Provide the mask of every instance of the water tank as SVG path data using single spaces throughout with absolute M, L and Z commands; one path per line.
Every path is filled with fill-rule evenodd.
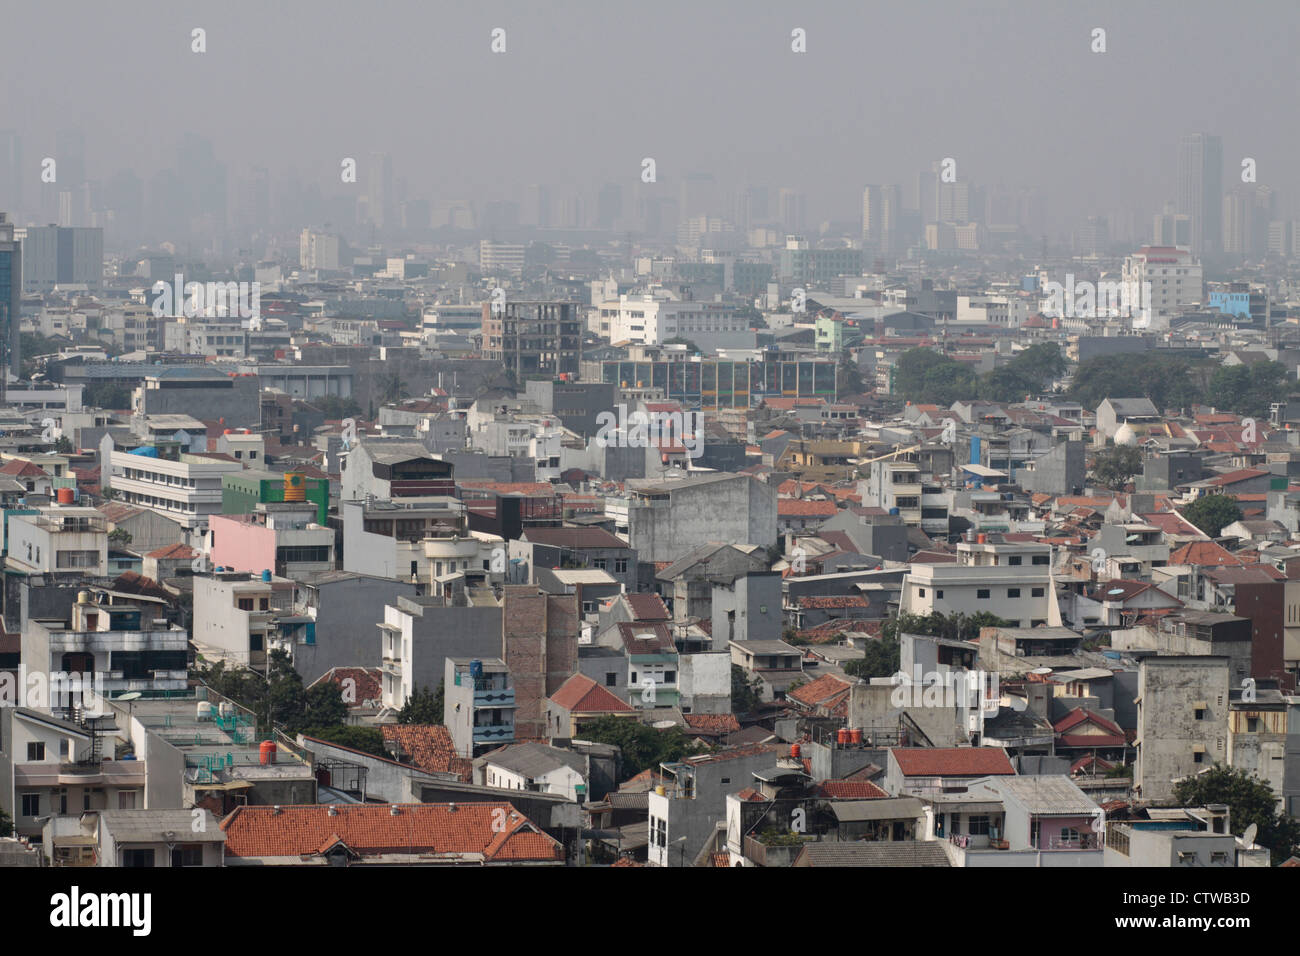
M 849 741 L 849 732 L 847 728 L 842 727 L 838 729 L 836 737 L 838 745 L 843 746 L 847 745 Z
M 976 538 L 976 543 L 982 545 L 987 544 L 987 539 L 985 533 L 979 533 Z
M 261 765 L 273 765 L 275 762 L 275 756 L 277 748 L 275 742 L 267 740 L 262 742 L 259 747 L 259 756 Z
M 228 702 L 223 701 L 219 705 L 218 711 L 221 717 L 226 717 L 233 715 L 233 706 Z
M 790 757 L 795 760 L 799 760 L 801 756 L 801 749 L 799 744 L 796 743 L 791 745 L 790 753 Z
M 470 663 L 470 675 L 473 680 L 477 681 L 482 678 L 483 670 L 482 661 L 478 659 L 473 659 Z
M 198 701 L 196 708 L 196 720 L 203 721 L 211 719 L 211 705 L 205 701 Z
M 666 795 L 665 789 L 663 785 L 657 785 L 655 788 L 655 794 L 662 797 Z
M 268 583 L 272 581 L 272 572 L 268 569 L 264 569 L 261 573 L 261 579 L 264 583 Z
M 75 492 L 73 488 L 58 488 L 56 494 L 56 500 L 59 505 L 70 505 L 74 503 L 75 497 Z
M 284 476 L 284 486 L 283 490 L 285 502 L 305 502 L 305 478 L 301 473 L 287 472 Z
M 859 728 L 855 728 L 850 731 L 850 743 L 854 745 L 861 745 L 863 742 L 863 731 Z

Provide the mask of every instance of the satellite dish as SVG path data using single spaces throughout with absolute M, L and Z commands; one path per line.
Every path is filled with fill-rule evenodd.
M 1247 827 L 1242 836 L 1242 840 L 1249 845 L 1253 845 L 1258 831 L 1257 824 L 1253 823 Z
M 1106 593 L 1109 595 L 1121 595 L 1125 593 L 1124 589 L 1120 588 L 1113 588 Z
M 1030 672 L 1037 675 L 1046 675 L 1051 674 L 1053 669 L 1050 667 L 1042 667 L 1034 669 Z
M 142 693 L 138 691 L 131 691 L 133 692 L 128 692 L 121 695 L 116 699 L 120 701 L 133 701 L 142 697 Z

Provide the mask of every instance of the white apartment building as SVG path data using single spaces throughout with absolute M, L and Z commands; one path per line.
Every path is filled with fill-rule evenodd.
M 47 572 L 75 572 L 96 576 L 107 576 L 107 521 L 96 508 L 56 505 L 40 508 L 37 514 L 11 514 L 8 520 L 9 549 L 8 561 L 11 566 L 30 573 Z
M 732 307 L 710 302 L 686 302 L 663 299 L 650 294 L 635 296 L 622 295 L 617 302 L 609 301 L 601 305 L 601 326 L 608 322 L 610 342 L 630 341 L 650 345 L 658 345 L 669 339 L 680 337 L 689 339 L 695 333 L 724 333 L 745 332 L 749 322 Z
M 1008 328 L 1019 328 L 1031 315 L 1036 304 L 1029 296 L 963 295 L 959 295 L 957 299 L 956 322 L 961 323 L 975 323 L 992 325 Z
M 243 471 L 243 464 L 204 454 L 180 453 L 173 458 L 159 457 L 159 450 L 151 445 L 152 455 L 115 450 L 110 437 L 106 436 L 107 449 L 101 446 L 101 484 L 114 490 L 119 501 L 154 511 L 180 524 L 188 530 L 206 529 L 209 516 L 222 512 L 222 475 Z
M 340 268 L 339 262 L 340 244 L 338 236 L 315 232 L 305 228 L 300 235 L 300 265 L 303 269 L 317 271 L 334 271 Z
M 481 240 L 479 248 L 479 261 L 480 271 L 486 274 L 503 274 L 518 275 L 522 273 L 525 262 L 525 245 L 517 243 L 508 243 L 491 240 Z
M 1020 627 L 1061 626 L 1061 618 L 1052 577 L 1052 549 L 1050 545 L 1034 543 L 1003 543 L 1000 535 L 979 534 L 974 541 L 959 542 L 956 564 L 913 564 L 904 580 L 900 611 L 923 616 L 936 612 L 943 614 L 989 612 Z
M 1145 290 L 1149 288 L 1149 313 L 1144 300 L 1142 311 L 1150 316 L 1143 326 L 1153 329 L 1167 329 L 1171 318 L 1204 300 L 1202 265 L 1188 250 L 1176 247 L 1147 246 L 1126 258 L 1122 270 L 1122 283 L 1130 289 L 1142 290 L 1143 299 L 1147 297 Z M 1142 314 L 1135 308 L 1135 319 Z

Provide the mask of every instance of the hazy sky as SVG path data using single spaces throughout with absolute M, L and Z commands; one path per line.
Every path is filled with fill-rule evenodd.
M 665 183 L 688 171 L 712 171 L 721 182 L 792 186 L 808 193 L 812 217 L 856 218 L 865 182 L 906 182 L 933 160 L 954 156 L 961 180 L 1041 188 L 1060 213 L 1098 212 L 1175 198 L 1176 144 L 1182 133 L 1203 129 L 1223 136 L 1226 186 L 1235 181 L 1242 156 L 1257 159 L 1259 180 L 1292 195 L 1284 179 L 1300 158 L 1295 44 L 1300 8 L 1295 2 L 913 2 L 713 0 L 476 3 L 316 0 L 309 2 L 6 2 L 0 18 L 0 129 L 18 129 L 34 177 L 41 156 L 53 154 L 55 129 L 84 128 L 89 176 L 102 179 L 128 165 L 146 179 L 159 165 L 173 165 L 178 134 L 189 128 L 208 137 L 234 177 L 257 165 L 337 184 L 340 158 L 386 151 L 413 194 L 445 198 L 515 198 L 526 183 L 636 185 L 642 157 L 653 156 Z M 191 28 L 207 29 L 207 53 L 190 52 Z M 488 50 L 493 27 L 507 29 L 507 53 Z M 1107 53 L 1090 52 L 1092 28 L 1106 28 Z M 806 29 L 808 53 L 792 54 L 790 32 Z

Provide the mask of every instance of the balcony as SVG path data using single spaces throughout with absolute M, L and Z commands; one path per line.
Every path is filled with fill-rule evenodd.
M 513 688 L 504 688 L 502 689 L 476 689 L 474 693 L 473 706 L 477 708 L 506 708 L 515 706 L 515 692 Z
M 486 743 L 498 743 L 514 741 L 515 725 L 511 723 L 501 723 L 499 724 L 477 725 L 473 727 L 472 737 L 475 744 Z

